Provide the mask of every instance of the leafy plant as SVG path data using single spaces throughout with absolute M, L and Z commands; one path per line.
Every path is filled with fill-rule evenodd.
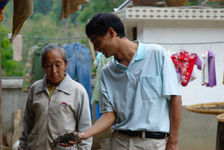
M 9 39 L 5 37 L 3 39 L 1 36 L 1 42 L 0 40 L 1 48 L 1 55 L 2 71 L 2 76 L 9 76 L 7 77 L 14 76 L 23 76 L 24 71 L 22 70 L 24 69 L 22 63 L 13 60 L 13 50 L 12 45 L 9 40 Z M 6 31 L 6 30 L 2 25 L 0 29 L 1 33 L 5 33 Z
M 84 23 L 85 24 L 91 16 L 92 17 L 95 13 L 100 12 L 113 12 L 113 9 L 119 7 L 119 5 L 120 5 L 126 0 L 111 0 L 113 1 L 109 0 L 91 0 L 93 1 L 89 1 L 88 5 L 84 6 L 83 10 L 79 12 L 77 13 L 79 13 L 77 18 L 80 23 Z
M 200 4 L 198 1 L 196 1 L 190 2 L 192 1 L 188 2 L 187 6 L 196 6 Z
M 21 63 L 14 61 L 12 56 L 13 54 L 12 44 L 10 42 L 8 38 L 3 38 L 3 40 L 1 40 L 1 51 L 2 67 L 2 76 L 9 76 L 7 77 L 14 76 L 23 76 L 23 71 L 24 73 L 23 69 L 24 69 Z

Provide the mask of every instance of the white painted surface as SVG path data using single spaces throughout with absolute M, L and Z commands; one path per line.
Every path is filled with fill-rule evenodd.
M 135 20 L 137 21 L 129 20 L 125 20 L 124 23 L 128 31 L 130 31 L 129 27 L 130 28 L 137 26 L 138 35 L 138 39 L 143 42 L 150 43 L 192 43 L 211 42 L 224 41 L 224 21 L 199 21 L 187 20 L 189 21 L 171 20 Z M 196 53 L 202 60 L 201 53 L 206 50 L 210 50 L 214 52 L 215 56 L 217 86 L 213 87 L 206 87 L 201 85 L 202 76 L 202 72 L 196 68 L 195 64 L 194 69 L 197 78 L 193 81 L 189 83 L 186 87 L 181 86 L 183 105 L 189 105 L 201 103 L 214 102 L 224 102 L 224 86 L 222 83 L 223 79 L 224 65 L 224 43 L 220 43 L 218 44 L 197 44 L 199 45 L 191 44 L 183 45 L 179 44 L 171 45 L 173 44 L 163 45 L 167 50 L 171 50 L 173 54 L 174 53 L 181 49 L 183 49 L 191 53 Z M 129 32 L 128 37 L 131 39 L 131 35 Z
M 210 19 L 192 20 L 184 19 L 159 19 L 157 18 L 151 19 L 147 17 L 144 19 L 140 16 L 143 14 L 139 10 L 140 14 L 139 17 L 131 16 L 135 18 L 131 18 L 126 15 L 127 11 L 121 9 L 120 16 L 124 24 L 126 29 L 127 37 L 132 40 L 132 35 L 131 30 L 133 27 L 137 27 L 138 36 L 138 40 L 145 42 L 156 43 L 188 43 L 207 42 L 211 42 L 224 41 L 224 20 L 222 16 L 219 21 Z M 201 71 L 195 69 L 195 73 L 197 77 L 194 81 L 190 82 L 187 87 L 181 87 L 183 103 L 183 105 L 189 105 L 193 104 L 224 101 L 224 85 L 222 84 L 224 68 L 224 43 L 220 44 L 215 44 L 183 45 L 163 45 L 167 50 L 170 49 L 174 52 L 180 49 L 184 49 L 190 52 L 197 53 L 199 57 L 201 57 L 201 53 L 206 50 L 211 50 L 215 53 L 216 57 L 216 68 L 217 86 L 212 88 L 201 86 Z M 208 115 L 197 113 L 190 112 L 185 109 L 185 106 L 183 106 L 182 121 L 180 132 L 179 141 L 179 150 L 214 150 L 216 146 L 216 142 L 217 122 L 215 115 Z M 147 7 L 146 9 L 152 9 Z M 130 12 L 135 14 L 136 12 Z
M 160 7 L 140 6 L 136 6 L 130 7 L 132 6 L 128 7 L 127 7 L 120 10 L 116 10 L 115 13 L 116 14 L 122 19 L 127 19 L 132 20 L 130 19 L 137 20 L 135 19 L 149 20 L 147 19 L 154 20 L 223 20 L 224 18 L 224 9 L 222 8 L 217 8 L 219 9 L 208 7 L 199 6 L 193 7 L 188 7 L 190 6 L 184 7 Z

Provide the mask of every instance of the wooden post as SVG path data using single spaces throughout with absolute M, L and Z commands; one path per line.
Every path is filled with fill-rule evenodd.
M 224 122 L 218 121 L 217 135 L 216 144 L 216 150 L 224 150 Z
M 14 115 L 13 126 L 14 124 L 13 128 L 14 126 L 13 130 L 12 143 L 13 144 L 15 144 L 16 141 L 19 140 L 20 134 L 22 129 L 20 128 L 22 128 L 21 124 L 22 116 L 22 110 L 18 109 L 16 111 L 15 109 Z

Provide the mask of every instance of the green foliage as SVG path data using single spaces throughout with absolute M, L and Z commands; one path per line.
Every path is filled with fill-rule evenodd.
M 89 1 L 88 5 L 85 6 L 82 11 L 79 12 L 78 17 L 79 18 L 77 18 L 80 23 L 84 23 L 85 24 L 88 20 L 90 18 L 96 13 L 99 12 L 112 12 L 114 8 L 120 7 L 118 6 L 120 5 L 126 0 L 92 0 L 90 1 Z
M 191 2 L 188 2 L 187 6 L 196 6 L 200 4 L 199 2 L 195 1 Z
M 207 5 L 214 8 L 223 8 L 223 2 L 211 1 L 210 2 L 209 1 Z
M 41 13 L 46 15 L 47 13 L 51 11 L 52 7 L 54 1 L 52 0 L 35 0 L 34 3 L 34 13 Z
M 213 0 L 215 1 L 209 1 L 202 5 L 205 6 L 215 8 L 223 8 L 224 6 L 224 1 L 217 1 Z M 200 6 L 202 2 L 203 1 L 197 0 L 189 0 L 188 4 L 186 5 L 189 6 Z
M 24 69 L 21 63 L 14 61 L 12 55 L 13 57 L 13 52 L 12 45 L 9 40 L 8 38 L 5 38 L 1 39 L 1 54 L 2 70 L 2 76 L 23 76 L 23 71 L 24 73 L 23 69 Z

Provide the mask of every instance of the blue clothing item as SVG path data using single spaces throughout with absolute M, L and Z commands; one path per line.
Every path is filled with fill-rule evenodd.
M 103 54 L 102 52 L 98 52 L 96 58 L 97 63 L 99 63 L 100 59 Z
M 100 113 L 100 109 L 99 111 L 100 107 L 99 103 L 97 103 L 96 108 L 96 119 L 99 119 L 102 115 L 104 113 Z
M 166 132 L 168 133 L 170 129 L 169 108 L 169 104 L 171 95 L 180 95 L 179 84 L 178 86 L 177 76 L 174 65 L 169 55 L 161 46 L 153 44 L 147 44 L 139 43 L 137 51 L 135 54 L 128 67 L 121 64 L 115 59 L 104 67 L 101 72 L 101 91 L 100 112 L 110 112 L 112 111 L 116 113 L 117 119 L 115 123 L 112 127 L 115 130 L 131 130 L 136 131 L 141 130 L 149 131 Z
M 3 12 L 9 0 L 0 0 L 0 23 L 3 19 Z
M 73 80 L 75 80 L 80 83 L 84 86 L 87 92 L 89 97 L 89 101 L 91 110 L 91 118 L 93 118 L 92 111 L 91 98 L 92 98 L 91 79 L 91 68 L 90 70 L 91 64 L 91 59 L 90 50 L 86 47 L 79 43 L 72 43 L 64 46 L 65 49 L 67 54 L 68 60 L 68 66 L 66 71 L 70 76 Z

